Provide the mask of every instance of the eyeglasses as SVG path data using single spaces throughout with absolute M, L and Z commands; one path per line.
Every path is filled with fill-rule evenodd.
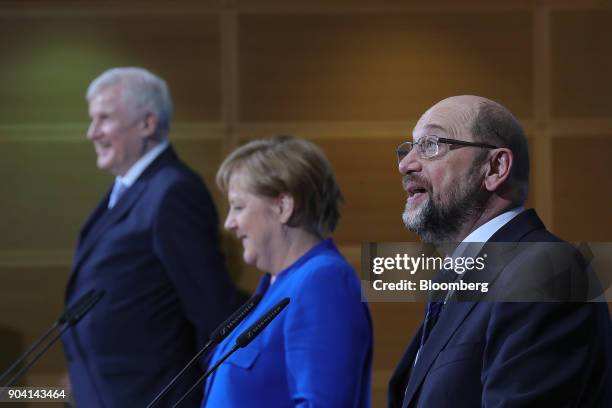
M 468 146 L 473 147 L 478 147 L 492 149 L 496 149 L 500 147 L 484 143 L 476 143 L 452 139 L 442 138 L 435 136 L 425 136 L 417 142 L 404 142 L 397 147 L 396 152 L 399 164 L 408 154 L 415 145 L 418 149 L 419 156 L 424 159 L 430 159 L 437 156 L 441 153 L 439 146 L 440 143 L 451 145 L 450 149 L 457 148 Z

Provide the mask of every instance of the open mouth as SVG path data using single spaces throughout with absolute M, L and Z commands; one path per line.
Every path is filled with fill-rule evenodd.
M 101 154 L 108 152 L 111 147 L 111 143 L 97 143 L 95 146 L 96 153 Z
M 420 187 L 412 187 L 408 189 L 408 196 L 409 198 L 419 194 L 425 193 L 428 191 L 424 188 Z
M 411 198 L 421 194 L 423 194 L 427 192 L 427 189 L 423 187 L 419 186 L 409 186 L 407 190 L 408 198 Z
M 418 186 L 411 186 L 406 190 L 407 192 L 407 200 L 409 203 L 413 203 L 422 199 L 428 192 L 426 188 Z

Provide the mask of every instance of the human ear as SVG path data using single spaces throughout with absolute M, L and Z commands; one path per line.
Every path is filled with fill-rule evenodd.
M 282 224 L 286 224 L 290 219 L 293 213 L 295 203 L 293 198 L 290 194 L 283 193 L 278 197 L 277 202 L 277 207 L 279 211 L 279 219 Z
M 495 191 L 509 178 L 513 163 L 513 154 L 511 150 L 506 148 L 495 149 L 489 160 L 488 158 L 489 167 L 485 175 L 484 182 L 486 189 L 491 192 Z
M 150 112 L 146 114 L 141 123 L 141 127 L 143 131 L 143 138 L 149 138 L 154 135 L 157 128 L 157 121 L 158 123 L 157 117 L 154 113 Z

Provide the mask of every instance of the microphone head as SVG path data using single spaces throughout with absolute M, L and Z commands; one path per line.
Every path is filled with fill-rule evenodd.
M 91 298 L 95 295 L 97 289 L 91 289 L 83 295 L 76 301 L 64 310 L 64 311 L 61 315 L 58 320 L 59 324 L 62 324 L 72 319 L 72 316 L 80 310 L 83 306 L 89 302 Z
M 251 326 L 243 332 L 237 338 L 235 343 L 237 347 L 242 348 L 246 346 L 258 335 L 264 330 L 267 325 L 290 303 L 290 298 L 284 298 L 272 307 L 259 319 Z
M 215 344 L 218 344 L 229 335 L 248 314 L 253 309 L 257 306 L 263 296 L 257 292 L 246 302 L 220 325 L 216 328 L 210 336 L 210 341 Z
M 98 290 L 96 294 L 91 297 L 85 302 L 82 304 L 80 308 L 76 309 L 72 315 L 68 317 L 68 325 L 74 325 L 98 303 L 100 299 L 104 296 L 105 292 L 104 290 Z

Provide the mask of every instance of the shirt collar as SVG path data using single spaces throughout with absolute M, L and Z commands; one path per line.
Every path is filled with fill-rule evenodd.
M 461 256 L 476 256 L 485 243 L 501 228 L 516 216 L 526 209 L 522 206 L 514 208 L 499 215 L 490 220 L 473 231 L 456 247 L 451 256 L 454 258 Z
M 126 173 L 124 176 L 117 176 L 116 181 L 123 183 L 126 187 L 130 187 L 153 161 L 169 146 L 169 142 L 167 140 L 163 140 L 144 155 L 135 163 L 132 166 Z
M 522 206 L 519 206 L 503 213 L 490 220 L 470 233 L 462 242 L 486 242 L 490 239 L 492 235 L 516 216 L 526 209 Z

